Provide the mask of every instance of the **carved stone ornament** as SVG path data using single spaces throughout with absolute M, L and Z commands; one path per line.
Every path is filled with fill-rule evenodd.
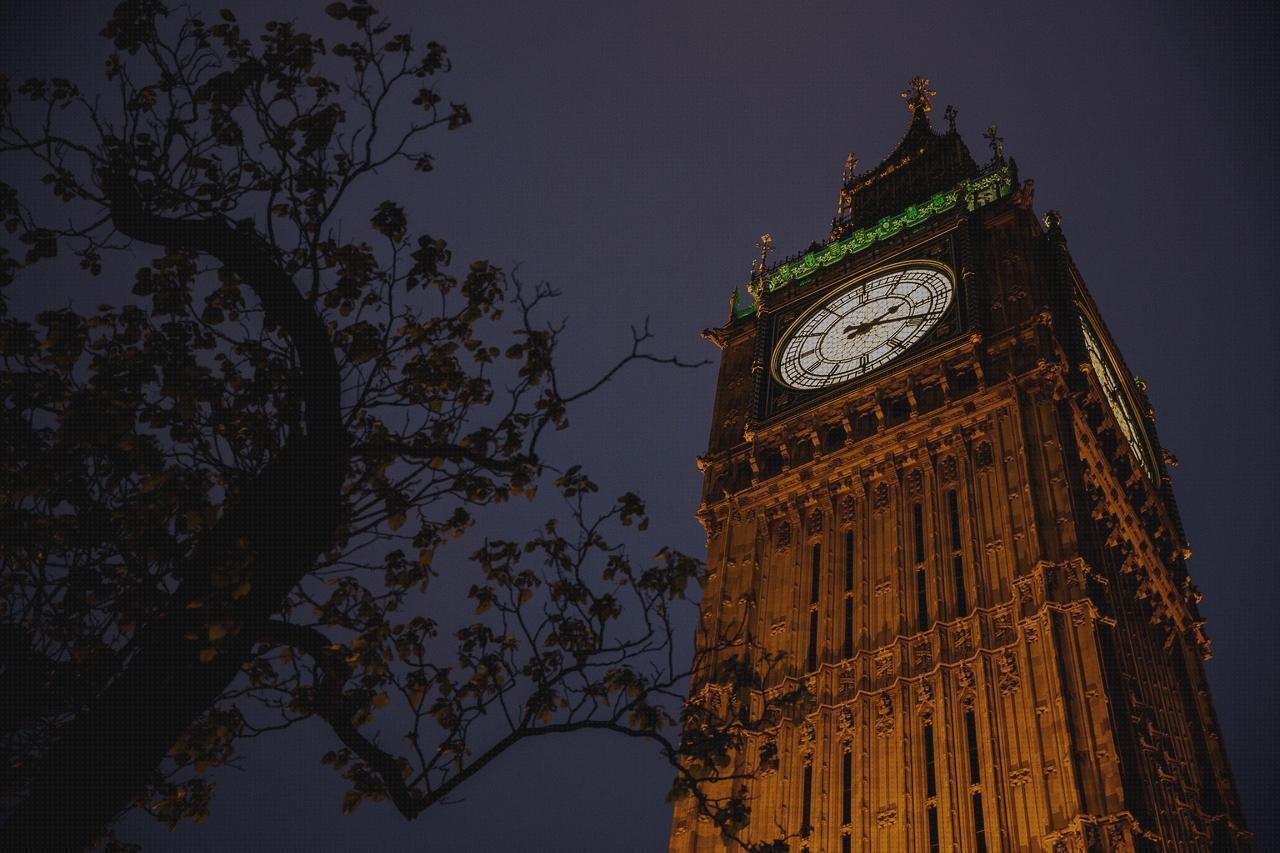
M 872 502 L 874 511 L 878 512 L 882 511 L 888 507 L 890 499 L 888 484 L 882 481 L 877 484 L 873 490 Z
M 925 681 L 920 684 L 917 700 L 916 712 L 922 723 L 927 725 L 932 722 L 934 710 L 934 691 L 932 686 L 929 681 Z
M 923 477 L 922 473 L 918 468 L 910 472 L 906 478 L 906 489 L 908 495 L 914 497 L 920 495 L 923 490 Z
M 892 697 L 886 693 L 881 693 L 876 700 L 876 718 L 874 727 L 877 737 L 887 737 L 893 732 L 895 725 L 895 718 Z
M 1012 616 L 1006 608 L 995 615 L 993 619 L 993 631 L 996 643 L 1003 643 L 1010 642 L 1014 637 L 1014 630 Z
M 801 727 L 799 731 L 799 743 L 802 750 L 807 749 L 811 751 L 813 746 L 816 741 L 816 729 L 812 722 L 806 721 Z
M 993 467 L 994 461 L 994 457 L 992 445 L 989 441 L 983 441 L 978 444 L 975 454 L 975 460 L 976 466 L 979 471 L 988 471 Z
M 845 670 L 840 673 L 838 680 L 838 698 L 844 700 L 852 698 L 856 692 L 857 688 L 857 679 L 851 670 Z
M 955 482 L 958 478 L 958 468 L 957 461 L 954 455 L 948 455 L 941 460 L 940 469 L 940 477 L 944 483 Z
M 842 497 L 840 504 L 841 519 L 845 524 L 850 524 L 854 521 L 855 501 L 853 496 L 847 494 Z
M 775 547 L 778 552 L 785 552 L 788 548 L 791 541 L 791 523 L 786 520 L 782 520 L 777 524 L 775 538 Z
M 874 660 L 874 678 L 879 681 L 893 677 L 895 670 L 895 656 L 893 652 L 878 654 Z
M 840 708 L 837 713 L 837 730 L 842 735 L 851 735 L 855 727 L 856 721 L 854 708 L 848 705 Z
M 725 524 L 724 519 L 714 514 L 709 514 L 706 529 L 709 537 L 713 537 L 717 536 L 723 532 Z
M 914 666 L 919 670 L 926 670 L 932 666 L 933 656 L 932 645 L 927 639 L 914 644 L 913 653 Z
M 810 514 L 808 518 L 808 535 L 816 535 L 822 532 L 823 518 L 823 513 L 819 510 L 815 509 Z
M 894 825 L 897 821 L 898 814 L 896 804 L 891 804 L 877 810 L 875 818 L 877 827 L 883 829 Z
M 1002 693 L 1006 695 L 1011 694 L 1019 688 L 1021 683 L 1016 656 L 1011 651 L 1006 650 L 998 657 L 999 681 L 999 687 Z
M 967 624 L 958 626 L 954 631 L 952 638 L 952 644 L 954 655 L 961 657 L 968 656 L 973 650 L 971 627 Z
M 972 668 L 967 664 L 962 664 L 957 671 L 957 680 L 962 689 L 972 689 L 976 683 L 975 675 Z

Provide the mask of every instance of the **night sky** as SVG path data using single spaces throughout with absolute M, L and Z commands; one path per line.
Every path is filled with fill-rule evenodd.
M 628 325 L 650 315 L 660 348 L 695 360 L 716 355 L 697 332 L 724 321 L 729 291 L 746 280 L 758 235 L 770 231 L 782 255 L 825 237 L 848 151 L 868 169 L 895 146 L 910 118 L 897 94 L 916 73 L 932 78 L 937 106 L 956 105 L 959 127 L 976 159 L 987 158 L 981 131 L 995 122 L 1022 175 L 1036 180 L 1036 210 L 1060 209 L 1070 250 L 1131 368 L 1147 380 L 1162 441 L 1182 462 L 1173 475 L 1215 653 L 1207 673 L 1257 850 L 1279 850 L 1276 702 L 1278 678 L 1277 442 L 1276 174 L 1276 7 L 1258 3 L 684 3 L 663 0 L 643 4 L 375 3 L 402 28 L 446 44 L 455 64 L 445 95 L 469 104 L 476 123 L 437 140 L 435 173 L 381 190 L 409 207 L 412 223 L 449 240 L 457 258 L 485 257 L 564 290 L 569 357 L 581 378 L 628 339 Z M 353 817 L 340 817 L 341 780 L 317 761 L 333 737 L 319 724 L 249 745 L 243 770 L 221 772 L 211 820 L 170 833 L 148 820 L 129 819 L 121 834 L 153 850 L 350 849 L 469 851 L 664 850 L 671 815 L 663 799 L 672 774 L 655 750 L 639 742 L 584 735 L 524 744 L 478 776 L 458 803 L 405 823 L 390 805 L 364 805 Z M 706 447 L 715 370 L 632 369 L 573 417 L 574 443 L 561 449 L 592 471 L 607 495 L 634 488 L 650 500 L 658 538 L 700 554 L 704 537 L 693 517 L 700 485 L 693 458 Z M 15 77 L 60 75 L 98 86 L 108 43 L 96 37 L 111 3 L 5 3 L 0 70 Z M 96 302 L 85 281 L 18 282 L 13 297 L 18 314 L 49 304 L 51 290 Z M 247 23 L 255 4 L 230 4 Z M 321 21 L 321 1 L 299 21 Z

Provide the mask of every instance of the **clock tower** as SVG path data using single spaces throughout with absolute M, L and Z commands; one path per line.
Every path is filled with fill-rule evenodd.
M 709 579 L 703 599 L 689 725 L 730 733 L 730 761 L 705 788 L 710 799 L 745 796 L 750 818 L 717 818 L 748 843 L 783 839 L 792 851 L 1233 851 L 1251 848 L 1202 666 L 1211 651 L 1187 566 L 1189 556 L 1145 385 L 1127 367 L 1069 253 L 1058 214 L 1034 215 L 1032 181 L 1021 181 L 993 126 L 986 163 L 970 155 L 948 106 L 943 129 L 932 126 L 929 81 L 917 77 L 906 94 L 911 123 L 892 154 L 866 172 L 850 154 L 830 235 L 798 255 L 770 264 L 766 237 L 744 303 L 735 290 L 726 324 L 705 333 L 722 355 L 699 514 L 707 533 Z M 690 795 L 675 804 L 671 851 L 726 850 L 720 827 Z

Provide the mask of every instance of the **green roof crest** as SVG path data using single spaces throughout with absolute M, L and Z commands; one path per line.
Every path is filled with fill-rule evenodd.
M 898 215 L 886 217 L 874 226 L 859 230 L 816 251 L 807 253 L 795 260 L 780 265 L 768 275 L 766 282 L 767 292 L 773 292 L 821 268 L 829 266 L 878 242 L 899 234 L 904 229 L 914 227 L 962 202 L 967 210 L 972 211 L 999 198 L 1009 195 L 1012 190 L 1011 170 L 1008 164 L 1001 164 L 997 169 L 985 175 L 963 181 L 953 189 L 937 193 L 928 200 L 911 206 Z M 734 304 L 733 319 L 749 316 L 755 312 L 755 305 L 741 306 Z

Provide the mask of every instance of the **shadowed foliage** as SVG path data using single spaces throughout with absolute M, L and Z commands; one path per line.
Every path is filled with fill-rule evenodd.
M 562 387 L 555 357 L 562 326 L 544 318 L 551 287 L 530 286 L 483 260 L 457 271 L 445 240 L 415 232 L 397 201 L 357 202 L 364 184 L 433 168 L 425 140 L 471 122 L 466 106 L 446 101 L 438 83 L 450 66 L 444 46 L 394 33 L 367 3 L 329 4 L 318 35 L 276 20 L 251 37 L 229 10 L 209 21 L 144 0 L 120 3 L 102 33 L 113 45 L 102 92 L 88 95 L 63 78 L 0 85 L 0 152 L 35 179 L 0 185 L 0 213 L 11 241 L 0 253 L 0 286 L 34 286 L 31 270 L 108 277 L 133 264 L 133 300 L 80 313 L 66 306 L 19 318 L 0 300 L 2 647 L 0 677 L 5 762 L 0 780 L 7 807 L 0 847 L 70 850 L 110 837 L 108 826 L 128 808 L 142 808 L 169 825 L 209 814 L 213 768 L 235 761 L 237 742 L 319 717 L 333 733 L 316 757 L 347 780 L 343 811 L 386 799 L 408 819 L 441 801 L 501 753 L 528 736 L 602 728 L 658 741 L 689 791 L 697 787 L 671 732 L 688 668 L 673 660 L 671 607 L 701 582 L 701 562 L 667 548 L 638 563 L 622 544 L 620 527 L 646 528 L 645 505 L 634 493 L 597 507 L 595 485 L 578 466 L 543 458 L 544 433 L 567 428 L 569 408 L 636 360 L 688 366 L 647 352 L 648 327 L 635 331 L 632 346 L 581 391 Z M 494 535 L 504 502 L 551 489 L 560 512 L 527 538 Z M 718 823 L 742 804 L 699 794 Z M 694 750 L 712 768 L 723 735 Z

